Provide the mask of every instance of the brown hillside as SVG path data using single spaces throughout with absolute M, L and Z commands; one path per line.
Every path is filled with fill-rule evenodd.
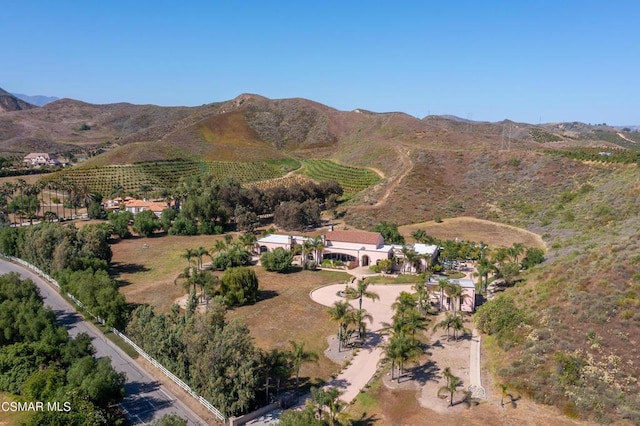
M 9 112 L 25 110 L 36 108 L 38 107 L 28 103 L 16 97 L 11 94 L 0 88 L 0 113 L 5 112 Z

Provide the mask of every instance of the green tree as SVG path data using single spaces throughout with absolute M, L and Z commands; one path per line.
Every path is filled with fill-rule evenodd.
M 203 315 L 197 315 L 192 323 L 186 327 L 182 339 L 185 345 L 189 361 L 189 374 L 193 388 L 215 406 L 226 416 L 236 415 L 246 411 L 253 406 L 256 394 L 260 385 L 260 375 L 258 369 L 260 365 L 260 351 L 255 347 L 249 330 L 243 322 L 237 319 L 225 322 L 215 310 Z
M 162 417 L 150 423 L 151 426 L 187 426 L 188 422 L 184 419 L 180 417 L 175 414 L 167 414 Z
M 117 235 L 123 239 L 131 237 L 131 233 L 129 230 L 129 224 L 133 219 L 133 213 L 126 211 L 114 211 L 109 213 L 108 218 L 109 222 L 112 227 L 113 233 Z
M 16 214 L 22 217 L 26 217 L 32 223 L 40 207 L 40 201 L 36 195 L 19 195 L 10 202 L 8 206 L 8 211 L 12 213 Z
M 544 252 L 542 249 L 534 248 L 527 248 L 525 256 L 522 262 L 522 268 L 526 270 L 531 268 L 536 265 L 541 263 L 545 260 L 544 256 Z
M 160 228 L 160 224 L 157 217 L 151 210 L 146 210 L 138 213 L 134 216 L 134 220 L 133 229 L 141 235 L 146 237 L 150 237 L 154 232 Z
M 296 375 L 296 393 L 298 392 L 299 386 L 299 374 L 301 367 L 304 363 L 311 362 L 317 362 L 319 358 L 316 352 L 310 351 L 305 351 L 304 347 L 304 343 L 298 343 L 294 341 L 289 341 L 292 347 L 292 351 L 290 353 L 290 360 L 292 368 Z
M 221 284 L 220 289 L 221 294 L 228 305 L 242 305 L 256 302 L 258 293 L 258 280 L 253 270 L 246 267 L 227 268 L 220 281 Z
M 291 268 L 293 259 L 293 253 L 280 247 L 279 247 L 270 252 L 266 252 L 261 255 L 260 260 L 261 264 L 267 271 L 278 272 L 282 273 L 287 271 Z
M 382 221 L 373 228 L 373 232 L 379 232 L 383 237 L 386 244 L 395 244 L 404 245 L 405 241 L 404 237 L 399 233 L 397 224 L 392 222 Z

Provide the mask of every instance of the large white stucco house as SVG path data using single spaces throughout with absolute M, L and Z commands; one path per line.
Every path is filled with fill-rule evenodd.
M 373 265 L 384 259 L 401 259 L 403 246 L 385 244 L 384 239 L 379 232 L 333 230 L 321 235 L 323 247 L 318 254 L 318 263 L 325 259 L 343 261 L 349 268 Z M 301 245 L 312 238 L 303 236 L 276 234 L 269 234 L 257 240 L 256 246 L 259 252 L 272 251 L 276 248 L 280 247 L 286 250 L 291 250 L 297 245 Z M 437 256 L 438 246 L 428 246 L 424 244 L 417 244 L 406 247 L 428 259 L 421 258 L 422 264 L 417 269 L 424 269 L 427 262 L 432 262 Z M 415 265 L 408 265 L 404 272 L 418 272 Z

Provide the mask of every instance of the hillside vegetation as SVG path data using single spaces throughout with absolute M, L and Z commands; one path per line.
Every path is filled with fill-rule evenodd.
M 556 405 L 568 416 L 593 419 L 602 423 L 640 423 L 638 342 L 640 338 L 640 183 L 637 134 L 581 123 L 558 123 L 538 126 L 508 121 L 489 123 L 434 116 L 419 119 L 402 113 L 344 112 L 304 99 L 272 100 L 255 95 L 242 95 L 230 101 L 195 107 L 166 108 L 123 104 L 91 105 L 65 99 L 40 108 L 0 115 L 0 148 L 3 152 L 83 150 L 100 146 L 108 151 L 89 159 L 83 166 L 66 170 L 59 175 L 107 193 L 117 184 L 134 193 L 149 185 L 154 191 L 184 176 L 209 172 L 266 187 L 281 181 L 338 180 L 350 201 L 336 207 L 348 226 L 366 230 L 383 221 L 401 225 L 466 216 L 520 226 L 543 236 L 546 262 L 521 275 L 519 282 L 479 310 L 479 326 L 488 335 L 485 340 L 496 382 L 545 404 Z M 499 318 L 497 326 L 486 318 Z

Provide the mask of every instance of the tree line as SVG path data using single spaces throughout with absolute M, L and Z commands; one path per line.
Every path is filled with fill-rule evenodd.
M 13 273 L 0 276 L 0 390 L 19 395 L 29 401 L 58 402 L 61 408 L 69 407 L 67 411 L 38 411 L 28 420 L 27 425 L 124 425 L 125 418 L 116 405 L 124 399 L 125 375 L 115 371 L 108 358 L 95 359 L 90 337 L 83 333 L 71 339 L 64 327 L 55 325 L 55 316 L 51 309 L 45 307 L 36 284 L 29 280 L 21 280 L 18 274 Z
M 133 311 L 126 333 L 141 347 L 215 406 L 226 416 L 241 414 L 269 401 L 269 396 L 291 386 L 287 381 L 292 375 L 296 374 L 296 388 L 300 368 L 303 363 L 317 359 L 317 355 L 304 350 L 304 345 L 291 341 L 291 350 L 279 350 L 263 351 L 256 347 L 245 323 L 240 319 L 227 320 L 226 315 L 226 304 L 221 297 L 214 297 L 203 314 L 196 316 L 192 310 L 181 313 L 176 304 L 169 313 L 155 313 L 151 306 L 141 306 Z

